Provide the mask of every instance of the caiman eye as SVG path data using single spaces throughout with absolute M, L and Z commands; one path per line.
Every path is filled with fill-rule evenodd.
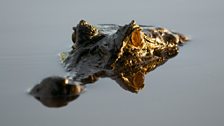
M 142 30 L 137 29 L 133 31 L 131 36 L 131 40 L 132 44 L 136 47 L 142 46 L 142 42 L 143 40 L 142 35 L 143 35 L 141 31 Z

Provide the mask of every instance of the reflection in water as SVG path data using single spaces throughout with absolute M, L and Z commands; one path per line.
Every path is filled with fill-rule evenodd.
M 80 85 L 76 85 L 73 81 L 79 82 L 83 85 L 95 82 L 100 77 L 109 77 L 117 82 L 122 88 L 131 92 L 136 93 L 144 87 L 144 78 L 147 73 L 153 70 L 160 65 L 164 64 L 169 59 L 177 55 L 179 50 L 179 46 L 189 39 L 182 34 L 173 32 L 163 28 L 159 28 L 148 26 L 143 26 L 141 27 L 133 21 L 129 24 L 122 27 L 117 25 L 99 25 L 95 27 L 82 20 L 77 26 L 73 28 L 74 31 L 72 35 L 73 46 L 71 51 L 67 53 L 61 53 L 60 57 L 62 62 L 65 66 L 67 71 L 74 75 L 71 76 L 71 81 L 65 78 L 59 77 L 49 77 L 45 79 L 39 84 L 32 89 L 31 94 L 45 105 L 51 107 L 60 107 L 65 105 L 70 101 L 76 99 L 84 89 L 84 87 Z

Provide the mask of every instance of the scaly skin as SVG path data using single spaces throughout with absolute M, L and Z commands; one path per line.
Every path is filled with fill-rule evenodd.
M 83 92 L 85 87 L 84 85 L 95 82 L 100 77 L 108 77 L 116 81 L 123 89 L 136 93 L 144 87 L 144 78 L 146 74 L 165 62 L 169 59 L 177 55 L 179 50 L 179 46 L 188 40 L 188 38 L 181 34 L 170 31 L 164 28 L 159 28 L 148 26 L 139 26 L 133 20 L 131 23 L 121 27 L 113 24 L 107 25 L 99 25 L 98 28 L 89 24 L 82 19 L 77 26 L 73 28 L 74 31 L 72 35 L 73 46 L 71 51 L 67 53 L 61 53 L 61 60 L 64 64 L 66 68 L 71 74 L 69 78 L 56 76 L 43 79 L 40 83 L 33 87 L 30 93 L 33 96 L 44 105 L 50 107 L 61 107 L 66 105 L 71 101 L 76 99 Z
M 73 48 L 63 62 L 65 65 L 68 71 L 77 73 L 73 78 L 75 81 L 79 81 L 85 84 L 94 82 L 100 77 L 109 77 L 113 79 L 123 88 L 132 92 L 138 93 L 137 92 L 144 87 L 144 78 L 145 74 L 153 70 L 158 66 L 164 63 L 169 59 L 177 55 L 179 50 L 179 46 L 189 39 L 181 34 L 170 31 L 164 28 L 142 28 L 133 21 L 131 23 L 119 28 L 115 33 L 109 35 L 104 33 L 99 29 L 89 24 L 85 21 L 81 20 L 77 27 L 74 27 L 74 33 L 72 34 L 72 38 L 74 45 L 72 46 Z

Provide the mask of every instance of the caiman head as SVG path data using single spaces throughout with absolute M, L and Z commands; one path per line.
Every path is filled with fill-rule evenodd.
M 64 106 L 71 101 L 76 99 L 83 91 L 84 87 L 83 85 L 95 82 L 101 77 L 109 77 L 116 81 L 123 89 L 136 93 L 144 87 L 144 81 L 145 75 L 167 61 L 169 59 L 177 55 L 179 50 L 179 46 L 188 40 L 188 38 L 182 34 L 170 31 L 164 28 L 146 27 L 137 25 L 135 21 L 132 21 L 127 25 L 116 27 L 115 33 L 109 34 L 98 32 L 103 30 L 98 30 L 95 26 L 91 25 L 82 19 L 77 26 L 73 28 L 74 31 L 72 35 L 73 49 L 68 53 L 64 53 L 63 62 L 68 71 L 72 73 L 72 82 L 68 81 L 67 78 L 61 77 L 47 77 L 38 84 L 31 90 L 30 94 L 40 101 L 40 102 L 49 107 L 59 107 Z M 75 85 L 77 81 L 82 83 L 82 85 Z
M 73 66 L 76 71 L 78 76 L 80 72 L 79 78 L 76 77 L 75 79 L 84 80 L 89 80 L 85 78 L 91 78 L 92 80 L 85 82 L 92 82 L 96 81 L 100 77 L 109 77 L 113 79 L 118 82 L 121 87 L 132 92 L 138 93 L 137 92 L 144 87 L 144 78 L 145 74 L 153 70 L 158 66 L 164 63 L 169 59 L 177 55 L 179 50 L 178 46 L 185 42 L 187 39 L 184 35 L 170 31 L 164 28 L 155 28 L 145 29 L 141 27 L 133 20 L 128 24 L 121 27 L 114 33 L 105 37 L 105 34 L 99 32 L 99 30 L 82 19 L 74 29 L 74 32 L 72 36 L 72 39 L 74 43 L 73 50 L 65 61 L 70 68 Z M 86 73 L 83 71 L 88 71 L 91 73 Z M 104 73 L 103 75 L 97 73 Z

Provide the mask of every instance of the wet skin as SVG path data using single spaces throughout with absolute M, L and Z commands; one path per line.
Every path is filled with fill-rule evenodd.
M 101 77 L 108 77 L 114 80 L 124 89 L 137 94 L 144 86 L 144 78 L 147 73 L 153 70 L 157 67 L 165 63 L 169 59 L 177 55 L 179 51 L 179 46 L 183 45 L 188 39 L 185 35 L 171 31 L 165 28 L 138 25 L 133 21 L 127 25 L 121 26 L 111 24 L 109 25 L 98 25 L 98 27 L 92 25 L 83 20 L 81 20 L 77 26 L 72 28 L 74 31 L 72 35 L 72 39 L 73 43 L 71 51 L 61 53 L 60 58 L 66 69 L 71 74 L 69 82 L 67 77 L 48 77 L 43 80 L 31 90 L 30 94 L 32 95 L 46 106 L 51 107 L 59 107 L 67 105 L 71 101 L 77 98 L 84 89 L 84 85 L 95 82 Z M 82 83 L 80 85 L 76 84 L 76 82 Z M 112 33 L 109 31 L 115 31 Z

